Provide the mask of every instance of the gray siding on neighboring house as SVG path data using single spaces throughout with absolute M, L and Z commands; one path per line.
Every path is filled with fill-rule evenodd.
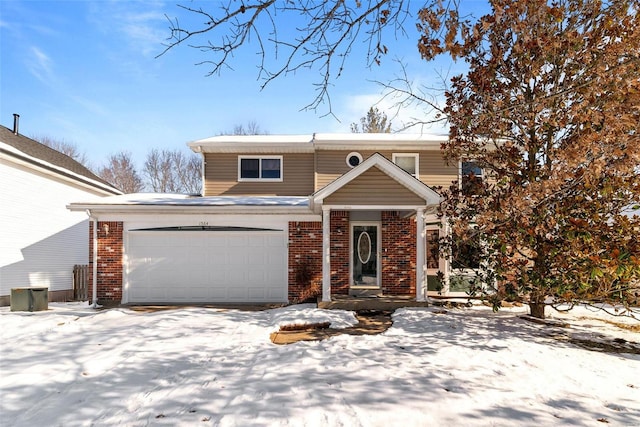
M 373 167 L 348 183 L 325 199 L 323 203 L 326 205 L 385 205 L 425 205 L 425 200 L 415 194 L 376 167 Z
M 283 182 L 238 182 L 238 157 L 247 154 L 227 153 L 207 153 L 205 157 L 205 187 L 204 196 L 231 195 L 264 195 L 287 196 L 305 196 L 314 192 L 314 153 L 287 153 L 283 154 L 282 174 Z M 281 155 L 277 153 L 271 154 L 255 154 L 260 156 Z
M 457 165 L 446 166 L 441 154 L 439 150 L 422 151 L 402 150 L 396 151 L 377 151 L 378 152 L 386 158 L 392 161 L 393 153 L 419 153 L 419 179 L 428 186 L 449 186 L 451 182 L 457 179 L 458 168 Z M 365 160 L 376 152 L 373 150 L 344 150 L 328 151 L 320 150 L 316 152 L 317 158 L 317 167 L 316 190 L 320 189 L 351 169 L 346 162 L 347 155 L 352 152 L 359 152 Z

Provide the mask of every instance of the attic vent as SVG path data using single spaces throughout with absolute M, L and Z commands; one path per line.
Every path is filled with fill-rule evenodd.
M 361 154 L 357 152 L 352 152 L 347 155 L 346 160 L 347 165 L 352 168 L 359 165 L 363 160 L 363 158 Z

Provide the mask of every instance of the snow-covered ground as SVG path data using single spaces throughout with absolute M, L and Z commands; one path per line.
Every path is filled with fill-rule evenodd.
M 557 426 L 640 425 L 640 334 L 614 325 L 608 321 L 638 325 L 636 320 L 615 318 L 583 308 L 551 316 L 569 323 L 571 328 L 547 327 L 518 318 L 525 308 L 506 309 L 495 314 L 483 306 L 466 309 L 415 308 L 395 311 L 392 327 L 382 334 L 365 336 L 341 335 L 320 342 L 303 342 L 281 346 L 270 343 L 269 334 L 283 324 L 330 321 L 333 327 L 346 327 L 357 322 L 352 312 L 319 310 L 307 305 L 263 311 L 249 311 L 191 308 L 142 313 L 123 308 L 95 311 L 81 303 L 51 304 L 48 312 L 10 312 L 8 307 L 0 308 L 0 425 L 5 426 L 205 426 L 209 425 L 230 426 Z M 575 343 L 596 341 L 628 348 L 629 352 L 606 352 L 586 349 Z

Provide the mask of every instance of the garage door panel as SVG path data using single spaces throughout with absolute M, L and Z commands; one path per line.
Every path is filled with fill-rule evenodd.
M 284 232 L 256 232 L 138 231 L 129 232 L 127 250 L 128 261 L 127 280 L 129 302 L 169 303 L 176 302 L 287 302 L 286 242 Z
M 248 297 L 251 299 L 255 300 L 259 300 L 266 299 L 265 290 L 264 288 L 249 288 L 248 291 Z
M 228 299 L 231 301 L 244 301 L 248 300 L 248 289 L 246 288 L 229 287 L 228 290 Z

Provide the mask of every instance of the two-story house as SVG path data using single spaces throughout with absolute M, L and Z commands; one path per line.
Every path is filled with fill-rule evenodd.
M 307 135 L 218 136 L 188 143 L 191 149 L 203 156 L 203 195 L 132 194 L 70 204 L 70 210 L 88 212 L 92 219 L 90 255 L 98 303 L 282 303 L 298 301 L 312 283 L 321 288 L 321 298 L 326 302 L 336 295 L 378 294 L 411 296 L 420 302 L 430 293 L 453 294 L 446 279 L 450 269 L 447 261 L 437 255 L 437 241 L 444 228 L 436 213 L 441 198 L 434 187 L 447 186 L 459 179 L 461 165 L 445 165 L 439 147 L 446 137 L 402 134 L 315 134 Z M 436 278 L 438 270 L 444 273 L 444 284 Z

